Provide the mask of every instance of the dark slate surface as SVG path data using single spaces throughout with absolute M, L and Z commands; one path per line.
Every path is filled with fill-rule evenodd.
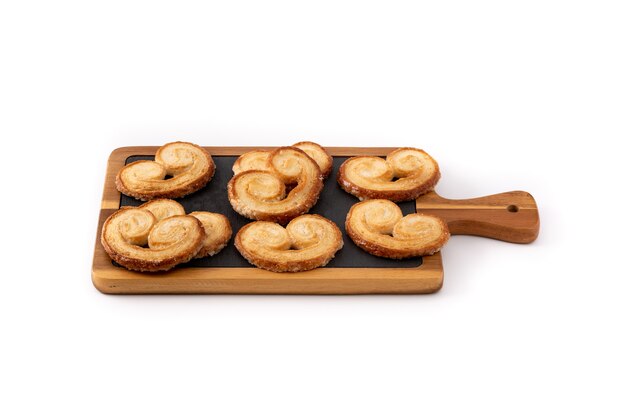
M 242 226 L 251 221 L 237 214 L 232 208 L 228 200 L 226 186 L 232 175 L 231 168 L 237 157 L 213 156 L 216 166 L 216 174 L 210 183 L 204 188 L 190 195 L 178 200 L 185 208 L 188 213 L 194 211 L 208 211 L 221 213 L 227 216 L 233 229 L 233 237 L 226 248 L 214 256 L 194 260 L 182 266 L 199 267 L 252 267 L 239 253 L 234 246 L 233 242 L 235 234 Z M 370 255 L 357 247 L 345 233 L 344 223 L 347 213 L 352 205 L 356 203 L 358 199 L 342 190 L 337 184 L 336 177 L 339 166 L 348 158 L 344 157 L 334 157 L 334 163 L 333 172 L 326 182 L 319 200 L 310 212 L 321 215 L 335 222 L 343 232 L 344 247 L 327 266 L 338 268 L 362 267 L 383 268 L 411 268 L 420 266 L 422 262 L 421 258 L 414 258 L 406 260 L 391 260 Z M 130 197 L 122 195 L 119 206 L 137 206 L 143 203 Z M 415 206 L 414 202 L 399 203 L 404 215 L 415 212 Z M 126 163 L 142 160 L 153 160 L 153 156 L 132 156 L 127 159 Z

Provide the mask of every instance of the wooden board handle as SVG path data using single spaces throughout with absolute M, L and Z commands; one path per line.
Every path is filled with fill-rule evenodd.
M 537 238 L 540 225 L 537 205 L 531 194 L 523 191 L 512 191 L 478 198 L 455 200 L 446 199 L 433 192 L 423 195 L 416 200 L 416 208 L 418 212 L 439 216 L 447 222 L 451 234 L 481 236 L 516 243 L 530 243 Z

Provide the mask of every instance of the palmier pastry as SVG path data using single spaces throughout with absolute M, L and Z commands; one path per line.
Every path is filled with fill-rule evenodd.
M 328 177 L 332 171 L 333 158 L 323 147 L 318 144 L 313 142 L 304 141 L 291 145 L 302 150 L 317 163 L 324 179 Z M 268 162 L 271 151 L 257 151 L 248 152 L 241 155 L 235 162 L 233 166 L 233 173 L 237 174 L 243 171 L 250 170 L 269 170 Z
M 198 258 L 215 255 L 219 252 L 226 246 L 232 235 L 232 228 L 227 218 L 221 214 L 203 211 L 198 211 L 188 214 L 200 220 L 205 231 L 205 238 L 203 242 L 203 246 L 196 256 Z
M 105 222 L 102 230 L 101 241 L 105 250 L 114 261 L 127 268 L 132 270 L 153 272 L 158 271 L 166 271 L 181 263 L 187 262 L 197 255 L 202 248 L 205 237 L 205 232 L 200 221 L 193 216 L 179 215 L 165 218 L 159 221 L 149 209 L 124 207 L 112 214 Z
M 232 235 L 232 230 L 228 219 L 220 214 L 201 211 L 197 211 L 185 216 L 184 207 L 176 201 L 167 199 L 157 199 L 143 204 L 137 208 L 125 207 L 108 218 L 103 227 L 102 240 L 103 245 L 113 260 L 130 269 L 145 271 L 154 271 L 167 270 L 180 263 L 189 261 L 193 257 L 197 258 L 214 255 L 224 248 Z M 162 225 L 163 220 L 175 217 L 181 218 L 190 216 L 198 221 L 202 229 L 202 238 L 199 249 L 190 251 L 195 253 L 188 258 L 188 254 L 172 257 L 169 253 L 157 253 L 159 249 L 164 248 L 164 242 L 175 243 L 177 236 L 182 240 L 195 239 L 195 233 L 182 233 L 183 229 L 177 229 L 173 223 Z M 124 216 L 114 221 L 115 216 Z M 157 233 L 153 230 L 158 226 Z M 182 221 L 190 222 L 179 219 L 178 224 Z M 164 235 L 170 232 L 170 236 Z
M 333 165 L 333 158 L 323 147 L 316 143 L 308 141 L 301 141 L 291 146 L 293 146 L 302 150 L 315 161 L 318 165 L 324 179 L 328 177 L 332 171 Z
M 397 259 L 428 255 L 438 252 L 448 240 L 450 235 L 446 223 L 438 217 L 424 214 L 414 213 L 403 217 L 401 209 L 394 203 L 388 200 L 377 199 L 360 202 L 351 207 L 346 219 L 346 231 L 355 244 L 370 254 L 381 257 Z
M 340 167 L 338 175 L 338 183 L 346 191 L 362 200 L 381 198 L 398 202 L 412 200 L 433 189 L 440 177 L 438 163 L 423 150 L 412 148 L 398 148 L 387 155 L 386 160 L 378 157 L 368 156 L 358 156 L 347 159 Z
M 188 214 L 195 217 L 201 222 L 206 234 L 202 248 L 195 257 L 200 258 L 207 256 L 212 256 L 218 253 L 226 246 L 232 235 L 232 228 L 227 218 L 221 214 L 203 211 L 196 211 Z M 141 205 L 140 207 L 151 211 L 158 221 L 164 218 L 176 215 L 185 215 L 185 208 L 179 203 L 173 200 L 165 199 L 156 199 Z
M 343 246 L 342 234 L 338 227 L 331 221 L 318 215 L 303 215 L 294 219 L 284 228 L 277 223 L 262 221 L 258 221 L 250 223 L 241 228 L 235 238 L 235 245 L 244 258 L 257 267 L 276 272 L 295 272 L 309 270 L 326 265 Z
M 154 161 L 137 161 L 124 166 L 119 172 L 116 178 L 117 189 L 122 193 L 144 201 L 156 198 L 179 198 L 194 192 L 205 186 L 213 177 L 215 170 L 215 165 L 209 153 L 199 146 L 185 142 L 172 142 L 161 147 L 157 150 Z
M 235 175 L 228 183 L 228 198 L 234 210 L 243 216 L 251 219 L 271 221 L 284 223 L 308 211 L 318 200 L 323 184 L 319 167 L 316 162 L 303 151 L 294 147 L 281 147 L 269 153 L 266 170 L 255 169 L 242 171 Z M 293 187 L 288 193 L 287 186 Z

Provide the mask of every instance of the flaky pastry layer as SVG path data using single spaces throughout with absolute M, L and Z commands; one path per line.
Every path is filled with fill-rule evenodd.
M 149 210 L 140 208 L 122 208 L 110 216 L 104 223 L 101 237 L 101 241 L 105 250 L 113 260 L 128 269 L 147 272 L 166 271 L 181 263 L 189 261 L 201 250 L 205 236 L 205 232 L 199 220 L 192 216 L 180 215 L 165 218 L 158 221 Z
M 443 220 L 435 216 L 416 213 L 403 216 L 401 209 L 394 203 L 388 200 L 376 199 L 361 202 L 352 206 L 347 216 L 345 226 L 347 234 L 354 242 L 358 246 L 367 252 L 376 256 L 395 259 L 431 255 L 439 251 L 448 240 L 450 235 L 447 225 Z
M 105 221 L 101 237 L 102 244 L 112 259 L 128 269 L 151 272 L 168 270 L 179 264 L 195 258 L 214 255 L 226 246 L 232 234 L 232 230 L 228 219 L 221 214 L 199 211 L 185 215 L 184 207 L 176 201 L 167 199 L 154 199 L 136 208 L 125 207 L 115 212 Z
M 398 202 L 412 200 L 425 193 L 433 190 L 440 177 L 440 171 L 437 163 L 432 157 L 422 150 L 414 148 L 398 148 L 387 155 L 386 159 L 370 156 L 358 156 L 347 159 L 339 168 L 338 177 L 338 183 L 346 191 L 362 200 L 380 198 Z
M 292 220 L 285 228 L 276 223 L 264 221 L 258 221 L 250 223 L 241 228 L 235 238 L 235 245 L 244 258 L 257 267 L 275 272 L 292 272 L 305 271 L 324 266 L 328 263 L 343 246 L 342 234 L 338 227 L 331 221 L 319 215 L 302 215 Z
M 203 211 L 197 211 L 189 214 L 189 215 L 197 218 L 202 224 L 205 231 L 205 238 L 203 242 L 203 246 L 196 256 L 196 258 L 200 258 L 208 256 L 212 256 L 218 253 L 226 246 L 232 235 L 232 229 L 227 217 L 221 214 Z
M 162 146 L 157 150 L 154 161 L 136 161 L 125 166 L 121 169 L 116 177 L 116 187 L 122 193 L 144 201 L 156 198 L 178 198 L 193 193 L 206 185 L 213 177 L 215 170 L 215 164 L 209 153 L 204 149 L 194 144 L 186 142 L 173 142 Z
M 228 183 L 228 198 L 234 210 L 243 216 L 251 219 L 271 221 L 284 223 L 308 211 L 317 201 L 323 185 L 320 169 L 316 162 L 303 151 L 294 147 L 280 147 L 270 153 L 267 162 L 267 169 L 261 170 L 256 169 L 239 171 Z M 294 187 L 287 191 L 287 186 Z
M 317 163 L 323 177 L 325 179 L 329 176 L 332 171 L 333 165 L 333 158 L 323 147 L 316 143 L 307 141 L 303 141 L 297 143 L 292 146 L 302 150 Z M 232 169 L 235 175 L 243 171 L 252 170 L 269 170 L 269 158 L 272 151 L 264 151 L 258 150 L 248 152 L 241 155 L 235 162 Z

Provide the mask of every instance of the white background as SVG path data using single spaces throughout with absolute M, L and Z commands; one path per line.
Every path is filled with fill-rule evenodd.
M 0 6 L 0 128 L 3 187 L 0 222 L 3 267 L 0 294 L 0 415 L 65 415 L 97 416 L 416 415 L 439 416 L 624 415 L 626 382 L 623 153 L 618 150 L 626 138 L 626 15 L 623 2 L 577 1 L 335 2 L 67 2 L 3 2 Z M 443 251 L 446 276 L 443 290 L 431 296 L 105 296 L 93 288 L 89 276 L 107 156 L 116 146 L 158 145 L 177 138 L 205 145 L 286 145 L 302 139 L 329 146 L 422 146 L 439 161 L 443 175 L 437 189 L 445 197 L 466 198 L 519 189 L 533 193 L 540 207 L 542 231 L 535 244 L 518 245 L 471 237 L 453 237 Z

